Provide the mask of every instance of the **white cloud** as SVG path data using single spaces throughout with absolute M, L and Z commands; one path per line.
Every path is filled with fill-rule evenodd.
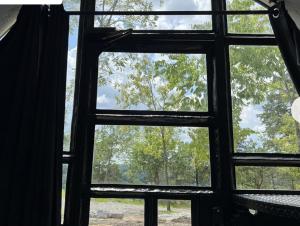
M 264 126 L 258 116 L 258 114 L 262 113 L 262 110 L 260 105 L 250 105 L 248 106 L 247 106 L 242 109 L 241 116 L 242 122 L 241 120 L 240 126 L 243 128 L 249 128 L 255 131 L 259 132 L 263 132 L 265 128 L 265 124 Z
M 98 96 L 97 99 L 97 104 L 99 105 L 104 104 L 108 104 L 110 102 L 109 99 L 110 98 L 107 98 L 105 94 Z

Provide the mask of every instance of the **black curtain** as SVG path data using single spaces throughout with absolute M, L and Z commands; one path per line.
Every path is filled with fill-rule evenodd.
M 270 21 L 282 55 L 290 75 L 292 80 L 299 95 L 300 95 L 300 33 L 296 25 L 293 21 L 288 14 L 287 10 L 286 10 L 283 2 L 273 7 L 274 14 L 270 16 Z
M 56 6 L 48 8 L 48 6 L 23 6 L 20 12 L 16 23 L 11 30 L 0 42 L 0 165 L 0 226 L 52 226 L 60 224 L 60 213 L 61 159 L 63 132 L 65 88 L 68 30 L 68 18 L 65 14 L 62 6 Z

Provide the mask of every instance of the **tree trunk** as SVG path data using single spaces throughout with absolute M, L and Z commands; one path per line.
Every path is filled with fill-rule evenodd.
M 171 211 L 171 203 L 168 199 L 167 204 L 167 211 Z
M 299 125 L 297 121 L 294 121 L 295 125 L 295 127 L 297 138 L 298 152 L 299 154 L 300 152 L 300 130 Z
M 158 170 L 155 170 L 154 177 L 154 183 L 157 185 L 159 185 L 160 181 L 159 180 L 159 174 Z
M 196 186 L 199 186 L 199 170 L 197 169 L 196 168 L 195 172 Z
M 160 132 L 161 130 L 162 143 L 163 147 L 164 167 L 164 172 L 166 181 L 166 185 L 169 185 L 169 181 L 168 164 L 168 158 L 167 147 L 165 139 L 165 131 L 163 127 L 161 127 Z M 171 205 L 170 201 L 167 201 L 167 211 L 171 211 Z

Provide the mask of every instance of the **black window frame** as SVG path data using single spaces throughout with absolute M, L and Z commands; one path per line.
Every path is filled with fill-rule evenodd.
M 106 46 L 104 41 L 109 34 L 118 32 L 108 29 L 94 28 L 94 15 L 95 5 L 95 0 L 87 0 L 81 2 L 81 12 L 68 12 L 72 15 L 80 15 L 76 80 L 71 140 L 71 152 L 63 152 L 63 163 L 68 165 L 68 171 L 64 225 L 87 226 L 89 218 L 89 204 L 90 198 L 141 198 L 145 200 L 144 218 L 146 226 L 157 226 L 157 199 L 182 199 L 191 200 L 192 225 L 212 225 L 221 221 L 226 225 L 230 225 L 230 214 L 233 207 L 231 198 L 232 194 L 247 194 L 251 193 L 260 194 L 294 194 L 298 191 L 250 190 L 237 190 L 235 186 L 235 166 L 300 166 L 300 155 L 272 154 L 249 154 L 237 153 L 233 151 L 233 138 L 230 77 L 229 54 L 229 46 L 234 45 L 249 45 L 278 46 L 274 35 L 252 34 L 231 34 L 227 32 L 227 19 L 226 14 L 231 14 L 226 9 L 226 0 L 212 0 L 212 12 L 205 11 L 202 15 L 212 15 L 212 30 L 206 31 L 135 31 L 122 31 L 130 33 Z M 92 185 L 91 181 L 94 128 L 95 124 L 124 125 L 153 125 L 153 122 L 157 125 L 176 126 L 192 126 L 209 128 L 209 135 L 211 166 L 211 188 L 172 186 L 123 185 Z M 104 51 L 126 52 L 173 53 L 204 53 L 207 57 L 208 99 L 208 112 L 167 112 L 116 110 L 97 110 L 96 106 L 98 67 L 98 55 Z M 273 10 L 264 12 L 254 11 L 232 11 L 232 14 L 272 14 Z M 183 122 L 175 119 L 186 117 Z

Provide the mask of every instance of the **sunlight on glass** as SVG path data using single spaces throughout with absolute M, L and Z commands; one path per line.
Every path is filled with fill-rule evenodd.
M 102 15 L 98 16 L 95 16 L 95 27 L 115 27 L 118 29 L 126 29 L 131 28 L 137 30 L 160 30 L 164 29 L 171 30 L 193 30 L 197 29 L 202 30 L 210 30 L 212 26 L 211 23 L 211 16 L 188 15 L 180 16 L 161 15 L 139 16 L 135 15 L 129 16 L 121 16 Z M 114 0 L 107 1 L 103 0 L 98 0 L 96 3 L 96 10 L 99 11 L 184 11 L 211 10 L 211 4 L 210 0 L 187 0 L 183 1 L 179 0 L 176 1 L 172 0 Z
M 148 126 L 104 126 L 96 126 L 95 133 L 92 178 L 92 183 L 97 184 L 121 184 L 170 185 L 187 186 L 191 185 L 198 186 L 210 186 L 210 176 L 209 145 L 208 128 L 166 127 L 162 126 L 158 127 Z
M 240 166 L 236 168 L 236 181 L 238 189 L 261 189 L 282 190 L 300 190 L 300 168 L 294 167 L 260 167 Z
M 66 185 L 68 169 L 68 165 L 67 164 L 63 164 L 62 173 L 62 192 L 61 209 L 61 224 L 63 224 L 64 220 L 65 205 L 66 189 Z
M 235 151 L 239 152 L 262 153 L 300 153 L 300 129 L 299 125 L 293 118 L 291 114 L 291 106 L 293 102 L 298 96 L 281 56 L 280 52 L 277 47 L 237 46 L 230 47 L 231 73 L 231 79 L 233 110 L 233 118 L 234 140 Z
M 98 86 L 97 97 L 97 109 L 104 109 L 142 110 L 168 111 L 208 111 L 206 59 L 205 55 L 197 54 L 175 54 L 141 53 L 111 53 L 107 52 L 100 55 L 99 60 Z
M 191 201 L 189 200 L 165 200 L 161 199 L 159 200 L 158 201 L 158 225 L 161 226 L 170 226 L 168 225 L 177 226 L 191 226 Z
M 132 199 L 100 198 L 93 198 L 90 203 L 89 226 L 144 226 L 144 200 L 140 199 Z
M 75 84 L 76 60 L 77 50 L 77 42 L 78 34 L 79 20 L 79 16 L 70 16 L 69 29 L 68 52 L 67 69 L 66 88 L 65 109 L 64 130 L 64 134 L 63 151 L 70 151 L 70 145 L 71 127 L 73 111 L 74 100 Z

